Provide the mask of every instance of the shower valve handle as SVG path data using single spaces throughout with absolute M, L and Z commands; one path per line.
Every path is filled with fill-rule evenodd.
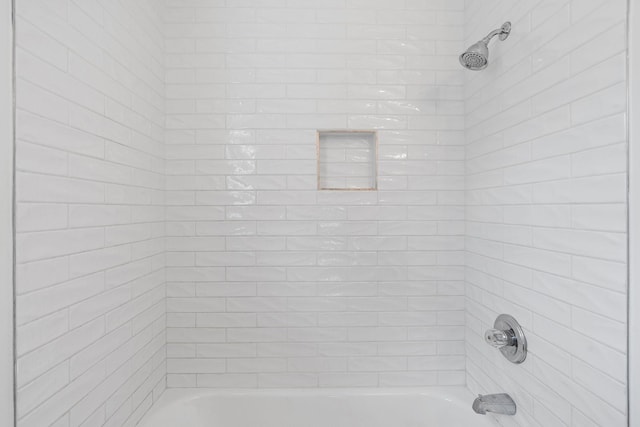
M 492 329 L 487 330 L 484 335 L 484 338 L 487 343 L 495 348 L 499 349 L 503 356 L 513 363 L 518 364 L 525 362 L 527 351 L 527 342 L 522 328 L 515 318 L 506 314 L 502 314 L 497 317 Z
M 510 346 L 514 346 L 517 344 L 515 336 L 513 331 L 508 330 L 490 329 L 485 332 L 485 341 L 490 345 L 496 348 L 501 348 Z

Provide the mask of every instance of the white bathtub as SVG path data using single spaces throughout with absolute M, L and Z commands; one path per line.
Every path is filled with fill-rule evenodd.
M 433 389 L 405 389 L 293 390 L 217 391 L 185 389 L 168 389 L 137 426 L 141 427 L 488 427 L 495 426 L 486 417 L 475 414 L 470 407 L 474 397 L 464 388 L 437 388 Z

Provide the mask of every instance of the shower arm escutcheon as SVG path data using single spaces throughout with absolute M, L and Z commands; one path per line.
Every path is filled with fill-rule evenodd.
M 485 332 L 485 341 L 490 345 L 499 349 L 506 358 L 513 363 L 518 364 L 525 362 L 527 352 L 527 342 L 522 328 L 518 322 L 512 316 L 505 314 L 501 314 L 496 320 L 494 324 L 494 329 L 490 329 Z

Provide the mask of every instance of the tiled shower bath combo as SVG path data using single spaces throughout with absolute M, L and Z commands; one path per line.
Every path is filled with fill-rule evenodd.
M 627 427 L 627 12 L 626 0 L 16 0 L 16 340 L 17 427 L 227 427 L 270 426 Z

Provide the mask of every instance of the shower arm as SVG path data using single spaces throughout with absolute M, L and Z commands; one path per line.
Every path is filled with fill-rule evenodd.
M 490 33 L 484 38 L 480 41 L 488 45 L 491 40 L 496 36 L 499 36 L 500 40 L 504 41 L 509 35 L 511 30 L 511 25 L 508 21 L 500 28 L 495 30 Z
M 491 33 L 484 38 L 482 40 L 483 43 L 487 44 L 496 36 L 503 33 L 504 32 L 500 29 L 498 29 L 491 32 Z

